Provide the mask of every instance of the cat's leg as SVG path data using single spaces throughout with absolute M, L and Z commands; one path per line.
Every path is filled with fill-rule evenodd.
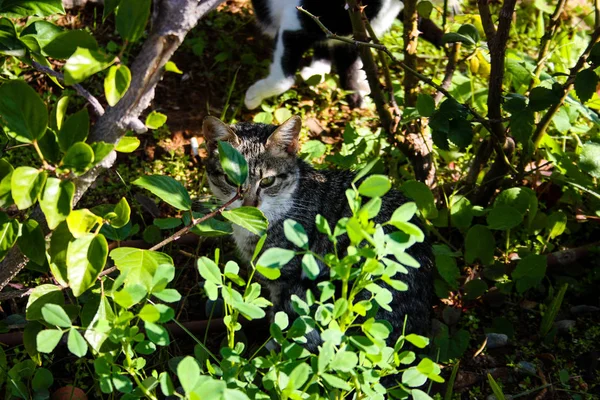
M 301 69 L 300 73 L 302 77 L 305 81 L 316 75 L 324 76 L 325 74 L 329 74 L 331 70 L 331 55 L 329 45 L 325 42 L 319 42 L 315 44 L 313 57 L 310 65 L 305 67 Z
M 340 44 L 336 44 L 333 48 L 333 58 L 339 77 L 342 89 L 354 91 L 346 97 L 350 107 L 354 108 L 362 105 L 363 96 L 370 94 L 370 89 L 365 72 L 362 68 L 362 62 L 360 58 L 356 47 Z
M 314 42 L 311 38 L 299 30 L 280 30 L 277 36 L 274 54 L 269 75 L 264 79 L 258 81 L 251 86 L 247 91 L 245 97 L 245 104 L 248 109 L 254 109 L 258 107 L 264 99 L 284 93 L 292 87 L 294 83 L 294 76 L 298 69 L 302 56 L 307 49 L 311 47 Z

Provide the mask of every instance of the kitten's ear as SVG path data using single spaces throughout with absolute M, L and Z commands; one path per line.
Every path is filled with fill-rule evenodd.
M 203 121 L 202 131 L 210 153 L 217 148 L 217 141 L 226 141 L 235 145 L 239 144 L 239 139 L 230 127 L 219 119 L 212 116 L 206 116 Z
M 294 155 L 297 153 L 299 145 L 298 140 L 301 128 L 301 118 L 297 116 L 292 116 L 274 131 L 267 140 L 266 145 L 267 148 L 275 148 L 283 150 L 289 154 Z

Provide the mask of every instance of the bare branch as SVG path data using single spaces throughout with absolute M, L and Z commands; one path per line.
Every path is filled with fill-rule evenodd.
M 448 52 L 448 62 L 445 69 L 445 74 L 442 82 L 441 87 L 447 90 L 449 89 L 452 81 L 453 76 L 457 66 L 458 60 L 459 50 L 462 44 L 458 43 L 453 43 Z M 435 95 L 434 99 L 436 106 L 439 104 L 443 96 L 442 92 L 438 90 Z
M 494 40 L 496 34 L 496 30 L 490 11 L 488 0 L 477 0 L 477 4 L 480 12 L 481 20 L 488 43 Z
M 86 99 L 86 100 L 92 107 L 95 113 L 99 117 L 103 115 L 105 111 L 98 99 L 89 92 L 82 86 L 79 84 L 73 84 L 72 86 L 76 91 L 79 95 Z M 48 67 L 44 66 L 33 60 L 31 60 L 32 66 L 39 71 L 47 74 L 56 78 L 62 82 L 64 82 L 64 75 Z

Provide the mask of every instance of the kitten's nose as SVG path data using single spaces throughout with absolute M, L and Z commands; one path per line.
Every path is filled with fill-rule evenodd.
M 260 201 L 258 197 L 250 196 L 245 196 L 242 204 L 244 206 L 248 206 L 257 207 L 260 205 Z

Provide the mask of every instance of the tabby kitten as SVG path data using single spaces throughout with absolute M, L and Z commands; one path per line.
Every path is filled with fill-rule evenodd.
M 293 245 L 285 238 L 283 224 L 286 219 L 292 219 L 303 225 L 309 238 L 309 246 L 313 252 L 322 255 L 334 252 L 332 243 L 315 228 L 315 216 L 320 213 L 330 223 L 332 231 L 339 218 L 352 216 L 344 192 L 349 188 L 356 173 L 343 170 L 316 170 L 297 156 L 301 119 L 295 115 L 280 126 L 255 123 L 240 123 L 230 126 L 213 117 L 207 117 L 203 124 L 203 134 L 206 140 L 209 155 L 206 166 L 210 186 L 215 196 L 224 202 L 232 198 L 236 192 L 236 185 L 230 182 L 220 166 L 217 147 L 218 141 L 228 141 L 244 156 L 248 164 L 249 175 L 244 187 L 245 192 L 243 200 L 237 200 L 231 207 L 252 206 L 259 208 L 270 222 L 263 251 L 272 247 L 289 248 Z M 432 262 L 431 247 L 425 243 L 416 243 L 407 252 L 419 261 L 421 268 L 409 268 L 409 273 L 398 277 L 410 286 L 408 291 L 400 292 L 387 287 L 393 293 L 392 312 L 380 309 L 375 318 L 389 321 L 394 329 L 389 341 L 393 343 L 402 332 L 404 317 L 408 313 L 407 332 L 426 334 L 430 323 L 431 272 Z M 329 279 L 329 269 L 321 265 L 321 275 L 314 281 L 303 275 L 300 255 L 281 269 L 281 277 L 274 281 L 261 278 L 261 283 L 268 288 L 274 308 L 273 313 L 283 311 L 290 315 L 294 314 L 290 299 L 293 294 L 305 299 L 307 288 L 318 294 L 317 283 Z M 234 224 L 233 236 L 240 254 L 246 261 L 250 260 L 259 237 Z M 388 221 L 394 211 L 407 200 L 401 193 L 393 190 L 384 195 L 380 213 L 374 220 L 380 223 Z M 349 244 L 347 235 L 338 237 L 338 249 L 346 249 Z M 314 337 L 309 339 L 308 348 L 315 350 L 320 339 Z
M 245 104 L 248 109 L 257 108 L 264 99 L 284 93 L 291 88 L 303 55 L 309 48 L 315 48 L 312 64 L 301 71 L 302 78 L 307 79 L 314 75 L 321 75 L 330 72 L 332 62 L 337 71 L 342 89 L 355 92 L 346 98 L 351 107 L 360 107 L 363 95 L 371 92 L 359 56 L 357 47 L 338 41 L 326 39 L 326 35 L 310 17 L 295 8 L 300 6 L 319 18 L 322 23 L 334 33 L 343 36 L 351 36 L 352 28 L 345 0 L 251 0 L 258 21 L 264 33 L 275 39 L 274 52 L 269 74 L 266 78 L 256 82 L 246 91 Z M 365 13 L 378 37 L 387 31 L 400 14 L 404 6 L 401 0 L 362 0 L 362 5 L 366 6 Z M 424 39 L 440 47 L 443 31 L 431 20 L 421 18 L 418 27 Z

